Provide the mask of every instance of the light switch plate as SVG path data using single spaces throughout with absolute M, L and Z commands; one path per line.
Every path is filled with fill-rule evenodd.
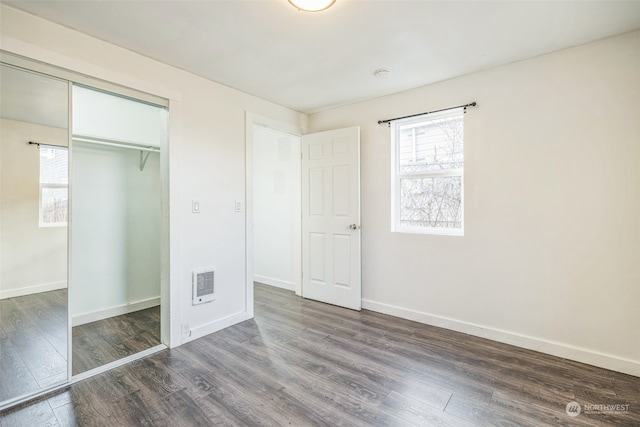
M 243 204 L 242 201 L 235 201 L 235 212 L 242 212 L 243 208 Z
M 197 200 L 192 200 L 192 213 L 200 213 L 200 202 Z

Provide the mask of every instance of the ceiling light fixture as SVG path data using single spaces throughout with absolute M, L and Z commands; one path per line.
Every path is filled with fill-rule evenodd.
M 321 11 L 326 9 L 330 7 L 334 4 L 336 0 L 288 0 L 292 5 L 300 11 L 315 12 Z
M 380 78 L 385 78 L 389 76 L 391 72 L 387 69 L 379 69 L 374 71 L 374 76 Z

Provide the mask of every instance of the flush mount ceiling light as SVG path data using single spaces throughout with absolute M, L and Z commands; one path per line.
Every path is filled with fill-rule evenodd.
M 294 7 L 301 11 L 316 12 L 324 10 L 328 8 L 334 4 L 336 0 L 288 0 Z

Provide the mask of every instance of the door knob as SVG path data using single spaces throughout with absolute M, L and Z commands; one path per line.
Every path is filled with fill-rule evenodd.
M 352 224 L 348 227 L 352 230 L 357 230 L 358 228 L 359 227 L 355 224 Z

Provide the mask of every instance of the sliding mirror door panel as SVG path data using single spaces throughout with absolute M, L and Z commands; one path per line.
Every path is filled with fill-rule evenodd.
M 71 245 L 72 251 L 70 281 L 71 285 L 70 304 L 72 323 L 73 375 L 78 374 L 148 349 L 160 344 L 161 203 L 160 148 L 165 143 L 167 114 L 164 108 L 81 86 L 73 86 L 72 179 L 72 212 Z
M 6 402 L 68 381 L 67 246 L 68 199 L 69 82 L 2 64 L 0 68 L 0 354 L 0 402 Z

